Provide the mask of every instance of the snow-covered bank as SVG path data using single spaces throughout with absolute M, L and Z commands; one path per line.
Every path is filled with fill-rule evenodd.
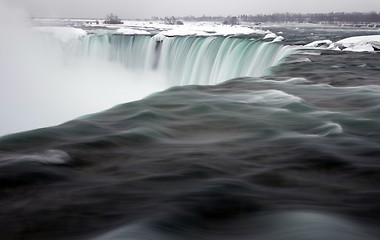
M 179 36 L 200 36 L 204 37 L 211 36 L 245 36 L 254 35 L 254 39 L 263 39 L 266 41 L 279 42 L 284 40 L 281 32 L 277 32 L 277 34 L 267 29 L 264 29 L 260 26 L 250 24 L 232 25 L 224 24 L 217 22 L 180 22 L 183 24 L 168 24 L 161 21 L 155 21 L 123 20 L 123 24 L 106 24 L 102 21 L 94 19 L 56 19 L 55 22 L 60 26 L 54 26 L 54 19 L 36 19 L 32 21 L 37 26 L 33 28 L 41 33 L 49 34 L 65 43 L 73 39 L 76 39 L 87 34 L 113 34 L 111 33 L 130 35 L 156 35 L 168 37 Z
M 230 26 L 232 25 L 225 25 L 220 23 L 202 22 L 186 22 L 182 25 L 177 25 L 165 24 L 161 22 L 149 21 L 151 22 L 143 21 L 124 21 L 123 24 L 111 25 L 102 23 L 96 24 L 90 23 L 85 26 L 90 27 L 103 27 L 111 29 L 116 29 L 117 32 L 122 33 L 128 32 L 132 30 L 137 31 L 137 34 L 146 34 L 146 32 L 150 33 L 153 35 L 160 33 L 166 36 L 189 36 L 193 35 L 200 36 L 219 36 L 242 35 L 247 35 L 254 34 L 263 35 L 271 33 L 270 31 L 266 31 L 261 29 L 238 25 Z
M 128 28 L 120 28 L 115 31 L 118 33 L 129 35 L 151 35 L 151 33 L 147 31 L 143 30 L 139 30 Z
M 367 36 L 359 36 L 351 37 L 340 40 L 336 42 L 332 42 L 331 40 L 321 40 L 315 41 L 305 45 L 305 47 L 310 48 L 319 48 L 335 50 L 349 51 L 360 52 L 369 52 L 380 51 L 380 35 L 369 35 Z
M 284 37 L 276 35 L 276 34 L 269 31 L 265 31 L 268 32 L 270 32 L 266 34 L 263 39 L 273 39 L 272 42 L 280 42 L 284 40 Z
M 347 38 L 336 42 L 336 44 L 339 48 L 342 46 L 345 48 L 342 50 L 351 51 L 371 51 L 380 50 L 380 35 L 373 35 L 371 36 L 359 36 Z

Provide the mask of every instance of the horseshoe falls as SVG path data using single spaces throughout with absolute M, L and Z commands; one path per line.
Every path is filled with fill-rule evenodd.
M 57 240 L 118 240 L 122 239 L 145 240 L 246 240 L 251 239 L 274 240 L 379 240 L 380 206 L 380 80 L 379 29 L 333 26 L 318 24 L 274 24 L 227 26 L 213 23 L 187 23 L 182 27 L 146 22 L 131 22 L 116 26 L 86 23 L 82 20 L 44 20 L 36 23 L 37 27 L 8 26 L 0 21 L 4 34 L 0 35 L 0 93 L 1 98 L 0 181 L 0 239 Z
M 294 47 L 245 38 L 213 36 L 208 37 L 194 36 L 181 36 L 167 37 L 156 35 L 127 35 L 111 33 L 106 34 L 98 33 L 86 35 L 85 30 L 63 27 L 38 27 L 32 32 L 17 32 L 8 39 L 4 39 L 3 47 L 12 56 L 11 61 L 4 56 L 4 62 L 13 66 L 3 68 L 3 76 L 9 75 L 11 80 L 3 85 L 1 92 L 7 98 L 1 103 L 6 108 L 10 108 L 9 102 L 16 104 L 4 119 L 3 125 L 0 129 L 0 135 L 41 127 L 56 125 L 82 115 L 100 111 L 121 103 L 140 99 L 148 95 L 173 86 L 186 85 L 213 85 L 237 77 L 257 77 L 271 74 L 271 67 L 278 64 L 295 51 Z M 26 108 L 35 111 L 29 114 L 30 121 L 22 121 Z M 26 101 L 21 101 L 19 96 L 24 96 Z M 49 114 L 49 119 L 43 116 Z M 19 94 L 10 94 L 15 91 Z M 23 88 L 18 86 L 31 86 Z
M 270 74 L 271 67 L 277 65 L 289 55 L 295 51 L 295 48 L 266 42 L 256 41 L 247 38 L 221 37 L 200 37 L 192 36 L 164 38 L 162 39 L 150 36 L 111 34 L 113 35 L 90 36 L 83 40 L 80 45 L 79 53 L 88 57 L 117 62 L 134 71 L 148 71 L 153 70 L 164 73 L 167 77 L 171 85 L 189 85 L 193 84 L 202 85 L 210 85 L 220 83 L 226 80 L 238 77 L 258 77 Z

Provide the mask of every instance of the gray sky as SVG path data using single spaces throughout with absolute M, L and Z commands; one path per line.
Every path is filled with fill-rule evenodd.
M 175 0 L 76 0 L 0 0 L 5 1 L 12 5 L 20 7 L 24 9 L 33 17 L 62 17 L 103 18 L 106 14 L 111 12 L 116 14 L 121 18 L 149 18 L 152 16 L 164 17 L 165 16 L 187 16 L 189 15 L 200 16 L 204 14 L 216 16 L 221 15 L 225 16 L 229 15 L 289 12 L 294 13 L 333 12 L 359 12 L 380 11 L 380 0 L 316 0 L 312 1 L 308 0 L 187 0 L 183 1 Z

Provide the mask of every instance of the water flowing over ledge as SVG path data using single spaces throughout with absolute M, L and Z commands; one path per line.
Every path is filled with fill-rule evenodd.
M 79 47 L 77 45 L 77 54 L 91 58 L 120 62 L 129 69 L 139 71 L 144 71 L 157 70 L 167 76 L 171 85 L 190 85 L 194 84 L 203 85 L 217 84 L 226 80 L 238 77 L 257 77 L 271 74 L 271 67 L 277 65 L 289 55 L 295 52 L 296 48 L 272 43 L 256 41 L 246 38 L 222 37 L 198 37 L 194 36 L 176 37 L 129 35 L 111 34 L 113 35 L 105 35 L 89 36 L 82 40 Z

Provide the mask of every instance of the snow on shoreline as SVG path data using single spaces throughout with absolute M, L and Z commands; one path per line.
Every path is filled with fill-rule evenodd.
M 380 35 L 370 35 L 366 36 L 359 36 L 351 37 L 340 40 L 336 42 L 332 42 L 331 40 L 321 40 L 315 41 L 305 45 L 304 47 L 309 48 L 325 49 L 336 50 L 348 51 L 359 52 L 372 52 L 379 51 L 380 49 Z
M 246 26 L 238 25 L 231 26 L 218 23 L 202 22 L 187 22 L 183 25 L 172 25 L 159 22 L 135 21 L 124 21 L 123 24 L 106 24 L 99 22 L 89 21 L 81 25 L 73 25 L 73 27 L 34 27 L 33 29 L 37 32 L 50 35 L 57 39 L 61 40 L 64 43 L 74 40 L 87 35 L 86 29 L 89 33 L 98 31 L 97 29 L 101 28 L 106 29 L 117 34 L 134 35 L 151 35 L 153 36 L 158 34 L 160 38 L 164 37 L 183 36 L 228 36 L 251 35 L 253 34 L 266 36 L 270 35 L 274 42 L 281 41 L 284 39 L 280 36 L 278 36 L 270 31 Z
M 151 33 L 147 31 L 143 30 L 139 30 L 128 28 L 120 28 L 115 31 L 118 33 L 119 33 L 127 35 L 151 35 Z
M 183 25 L 173 25 L 165 24 L 157 22 L 141 22 L 125 21 L 123 24 L 119 25 L 119 33 L 123 29 L 136 29 L 153 33 L 159 32 L 161 35 L 168 36 L 223 36 L 242 35 L 257 34 L 262 35 L 267 34 L 270 32 L 259 29 L 256 29 L 238 25 L 233 26 L 206 22 L 187 22 Z M 117 26 L 113 26 L 106 25 L 104 26 L 111 29 Z
M 268 30 L 266 35 L 265 35 L 263 39 L 273 39 L 272 42 L 280 42 L 284 40 L 284 37 L 280 36 L 279 36 L 276 34 L 269 31 Z
M 343 50 L 350 51 L 375 51 L 375 49 L 380 49 L 380 35 L 371 35 L 369 36 L 360 36 L 352 37 L 341 40 L 335 43 L 339 46 L 337 47 L 342 46 L 346 49 Z
M 249 35 L 253 34 L 262 35 L 264 40 L 268 40 L 273 39 L 272 42 L 279 42 L 284 40 L 284 38 L 270 31 L 237 25 L 234 26 L 215 23 L 209 23 L 199 22 L 185 23 L 185 25 L 174 25 L 164 24 L 157 22 L 124 22 L 123 24 L 115 25 L 109 25 L 101 24 L 101 27 L 109 29 L 113 32 L 118 34 L 133 35 L 148 35 L 157 36 L 157 40 L 161 40 L 166 37 L 179 36 L 230 36 Z M 327 39 L 315 41 L 303 46 L 306 48 L 335 50 L 342 51 L 365 52 L 374 52 L 380 50 L 380 35 L 369 35 L 367 36 L 358 36 L 346 38 L 335 42 Z M 86 31 L 78 27 L 34 27 L 33 29 L 39 33 L 48 34 L 65 43 L 75 40 L 87 35 Z M 91 26 L 95 26 L 93 23 Z
M 207 22 L 186 22 L 182 25 L 176 25 L 166 24 L 160 21 L 131 21 L 127 20 L 120 24 L 105 24 L 102 22 L 89 21 L 85 26 L 88 27 L 95 27 L 93 28 L 101 27 L 111 29 L 122 29 L 116 31 L 123 32 L 123 29 L 131 29 L 145 31 L 152 33 L 152 35 L 159 33 L 166 36 L 224 36 L 241 35 L 245 35 L 254 34 L 263 35 L 271 33 L 270 31 L 264 30 L 258 28 L 254 28 L 249 26 L 235 25 L 232 26 L 219 23 Z
M 71 27 L 35 27 L 34 29 L 41 33 L 49 34 L 65 43 L 84 36 L 91 33 L 99 33 L 101 29 L 106 29 L 107 32 L 119 34 L 132 35 L 149 35 L 153 36 L 159 41 L 166 37 L 181 36 L 233 36 L 256 35 L 261 35 L 263 40 L 274 42 L 280 42 L 284 40 L 280 31 L 276 33 L 253 26 L 236 25 L 232 26 L 219 23 L 207 22 L 186 22 L 182 25 L 172 25 L 157 21 L 125 21 L 121 24 L 105 24 L 101 21 L 91 20 L 81 20 L 77 25 L 78 21 Z M 374 52 L 380 50 L 380 35 L 370 35 L 368 36 L 359 36 L 346 38 L 336 42 L 327 39 L 315 41 L 308 44 L 304 45 L 305 48 L 360 52 Z
M 106 29 L 111 33 L 130 35 L 149 35 L 154 36 L 157 41 L 159 41 L 166 37 L 183 36 L 201 36 L 205 37 L 210 36 L 232 36 L 255 35 L 267 36 L 262 39 L 274 39 L 272 42 L 279 42 L 285 39 L 281 36 L 278 36 L 270 31 L 252 27 L 239 25 L 225 25 L 220 23 L 202 22 L 187 22 L 183 25 L 175 25 L 165 24 L 161 22 L 133 21 L 124 21 L 123 24 L 105 24 L 101 22 L 88 21 L 83 24 L 76 24 L 71 27 L 67 26 L 61 27 L 33 27 L 33 30 L 39 33 L 51 35 L 54 38 L 59 40 L 63 43 L 66 44 L 71 41 L 93 33 L 100 32 L 100 29 Z

